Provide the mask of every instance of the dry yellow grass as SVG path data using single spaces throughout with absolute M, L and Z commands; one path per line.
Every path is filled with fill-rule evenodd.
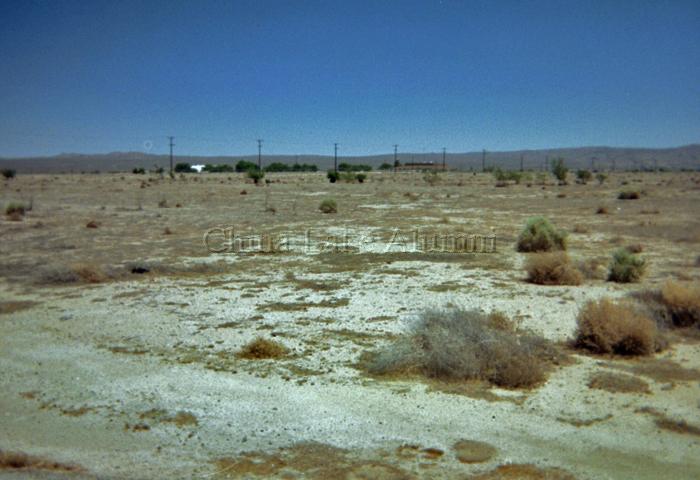
M 597 353 L 628 355 L 647 355 L 655 352 L 658 342 L 658 333 L 656 325 L 652 320 L 638 312 L 632 304 L 621 301 L 616 303 L 606 297 L 598 301 L 589 301 L 580 311 L 577 318 L 577 330 L 575 336 L 575 346 Z
M 613 393 L 651 393 L 648 383 L 641 379 L 635 376 L 610 372 L 595 372 L 589 379 L 588 387 L 592 389 L 604 390 Z
M 528 281 L 532 283 L 544 285 L 580 285 L 583 280 L 583 275 L 570 261 L 568 255 L 564 252 L 552 252 L 550 253 L 543 253 L 533 254 L 528 257 L 525 268 L 528 274 Z
M 680 327 L 687 327 L 695 325 L 700 325 L 700 283 L 686 284 L 672 280 L 668 280 L 663 286 L 661 290 L 661 299 L 671 315 L 672 320 L 674 325 Z

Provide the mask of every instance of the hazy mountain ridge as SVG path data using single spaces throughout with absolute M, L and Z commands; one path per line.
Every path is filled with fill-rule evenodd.
M 700 169 L 700 143 L 684 146 L 658 149 L 598 146 L 493 152 L 486 152 L 485 161 L 486 166 L 498 166 L 505 169 L 519 169 L 522 154 L 524 169 L 539 170 L 544 169 L 548 159 L 563 157 L 570 169 L 591 168 L 607 170 L 612 169 L 645 169 L 662 168 L 674 170 L 687 169 Z M 89 154 L 67 153 L 54 156 L 42 157 L 0 158 L 0 168 L 14 168 L 20 173 L 103 172 L 125 172 L 137 167 L 151 169 L 157 166 L 168 168 L 170 157 L 166 154 L 151 154 L 140 152 L 113 152 L 106 154 Z M 316 164 L 322 170 L 333 166 L 333 157 L 329 155 L 263 155 L 263 165 L 275 162 Z M 447 153 L 446 162 L 449 167 L 462 170 L 481 170 L 483 153 L 478 151 L 463 153 Z M 187 162 L 192 164 L 221 163 L 234 164 L 240 160 L 257 161 L 257 155 L 213 156 L 174 155 L 174 162 Z M 363 163 L 377 167 L 384 162 L 393 163 L 393 153 L 379 155 L 338 157 L 338 162 Z M 412 153 L 400 152 L 397 157 L 401 163 L 416 162 L 442 162 L 442 153 Z

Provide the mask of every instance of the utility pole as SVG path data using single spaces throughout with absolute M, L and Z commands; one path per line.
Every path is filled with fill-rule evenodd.
M 174 141 L 174 136 L 168 136 L 169 142 L 169 157 L 170 175 L 172 178 L 173 174 L 173 145 L 174 147 L 173 139 Z
M 443 171 L 446 171 L 446 149 L 447 148 L 443 147 L 442 152 L 442 166 Z
M 395 144 L 393 145 L 394 149 L 394 171 L 395 173 L 398 166 L 398 162 L 397 151 L 399 145 L 397 144 Z
M 549 167 L 549 155 L 546 155 L 545 158 L 544 168 L 543 171 L 547 171 Z
M 486 151 L 484 148 L 482 151 L 482 172 L 485 172 L 486 165 L 485 163 L 486 155 Z
M 338 144 L 338 143 L 334 143 L 334 172 L 338 173 L 337 172 L 338 170 L 337 163 Z
M 261 161 L 261 151 L 263 139 L 259 139 L 257 140 L 258 144 L 258 170 L 260 171 L 262 170 Z
M 520 155 L 520 172 L 524 172 L 524 155 L 522 152 Z
M 616 161 L 614 157 L 612 159 L 612 170 L 613 172 L 616 171 Z

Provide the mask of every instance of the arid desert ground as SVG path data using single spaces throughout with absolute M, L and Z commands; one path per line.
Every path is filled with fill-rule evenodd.
M 644 308 L 643 293 L 657 292 L 670 280 L 689 286 L 700 280 L 700 173 L 611 173 L 604 183 L 557 185 L 552 177 L 498 187 L 492 174 L 463 172 L 434 174 L 372 172 L 364 183 L 329 183 L 323 173 L 269 174 L 259 187 L 241 174 L 189 174 L 171 179 L 148 174 L 22 175 L 0 183 L 0 419 L 1 478 L 111 478 L 516 479 L 691 479 L 700 477 L 700 338 L 696 328 L 663 330 L 665 345 L 647 356 L 592 352 L 573 345 L 579 312 L 589 300 L 624 298 Z M 483 380 L 447 380 L 438 375 L 378 374 L 365 366 L 373 353 L 402 338 L 424 311 L 454 309 L 501 312 L 523 331 L 545 338 L 558 353 L 547 366 L 545 378 L 530 387 L 510 387 Z M 579 285 L 542 285 L 528 282 L 524 266 L 530 254 L 516 251 L 516 241 L 529 217 L 543 216 L 568 233 L 568 255 L 584 276 Z M 434 252 L 411 248 L 415 234 L 465 234 L 494 239 L 494 251 Z M 632 283 L 607 282 L 607 268 L 614 250 L 630 246 L 648 265 L 643 279 Z M 27 206 L 25 215 L 11 219 L 4 212 L 13 201 Z M 318 207 L 324 199 L 335 199 L 337 213 L 322 213 Z M 241 242 L 225 249 L 230 226 Z M 620 191 L 639 191 L 639 199 L 619 200 Z M 257 340 L 273 350 L 260 353 L 251 342 Z M 244 240 L 263 237 L 263 249 Z

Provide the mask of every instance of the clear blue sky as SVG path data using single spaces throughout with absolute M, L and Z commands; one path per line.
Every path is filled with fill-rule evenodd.
M 265 153 L 332 153 L 332 142 L 339 142 L 341 154 L 389 153 L 396 142 L 402 151 L 467 151 L 595 145 L 662 147 L 700 142 L 700 1 L 482 1 L 200 1 L 4 1 L 0 3 L 0 156 L 136 150 L 166 153 L 166 135 L 176 135 L 176 154 L 244 154 L 256 151 L 256 138 L 263 138 Z

